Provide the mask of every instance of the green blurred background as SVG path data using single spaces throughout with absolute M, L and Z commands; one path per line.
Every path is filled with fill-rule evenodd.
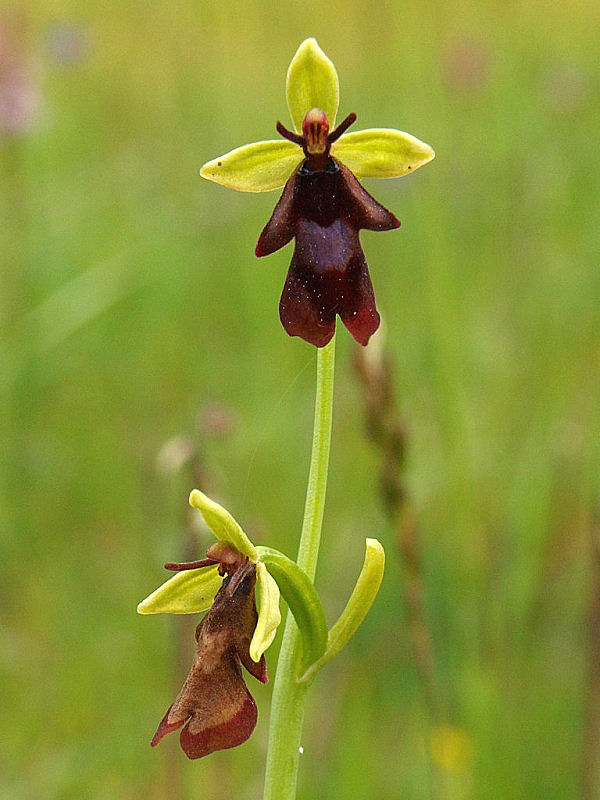
M 432 711 L 415 665 L 401 554 L 378 492 L 379 453 L 365 437 L 363 399 L 351 362 L 355 345 L 340 327 L 331 475 L 317 583 L 331 622 L 343 606 L 360 567 L 365 536 L 377 536 L 388 549 L 387 575 L 374 609 L 346 650 L 320 675 L 309 697 L 299 791 L 304 800 L 400 798 L 404 800 L 593 800 L 597 793 L 600 716 L 600 584 L 592 546 L 599 484 L 599 161 L 600 83 L 597 67 L 600 8 L 595 0 L 502 2 L 291 1 L 200 0 L 146 1 L 21 0 L 0 11 L 1 328 L 0 375 L 2 546 L 0 670 L 2 799 L 256 800 L 260 798 L 271 689 L 251 683 L 261 711 L 257 730 L 245 746 L 190 764 L 172 736 L 152 751 L 148 742 L 189 667 L 196 619 L 139 618 L 135 604 L 164 579 L 163 561 L 201 553 L 211 538 L 201 530 L 193 548 L 186 513 L 187 492 L 196 484 L 228 506 L 255 540 L 294 553 L 300 527 L 308 465 L 314 392 L 314 349 L 282 332 L 276 309 L 291 251 L 257 261 L 252 249 L 278 195 L 240 195 L 199 179 L 201 163 L 248 141 L 274 137 L 275 120 L 288 123 L 284 89 L 287 66 L 301 40 L 315 35 L 341 75 L 341 115 L 357 111 L 358 127 L 397 126 L 432 144 L 438 156 L 432 164 L 402 181 L 367 181 L 368 188 L 404 222 L 397 233 L 362 235 L 394 364 L 399 406 L 409 434 L 405 481 L 417 518 L 424 565 L 419 577 L 433 643 L 433 677 L 438 707 Z M 267 657 L 273 675 L 280 635 Z M 190 445 L 198 457 L 184 464 Z

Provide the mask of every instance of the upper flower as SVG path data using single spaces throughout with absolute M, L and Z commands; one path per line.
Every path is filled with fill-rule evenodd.
M 331 155 L 345 164 L 357 178 L 369 177 L 390 178 L 403 176 L 432 160 L 435 154 L 431 147 L 408 133 L 389 128 L 376 128 L 349 133 L 340 132 L 339 138 L 331 144 Z M 269 140 L 245 145 L 207 163 L 199 170 L 202 177 L 240 191 L 261 192 L 281 188 L 304 158 L 300 142 Z M 300 45 L 288 69 L 286 85 L 286 97 L 295 132 L 299 136 L 306 133 L 303 128 L 308 112 L 316 108 L 323 113 L 329 129 L 334 130 L 339 103 L 339 82 L 336 68 L 312 37 Z
M 203 177 L 241 191 L 265 191 L 287 185 L 256 246 L 257 257 L 268 255 L 295 238 L 295 249 L 280 302 L 280 317 L 287 334 L 296 335 L 317 346 L 324 346 L 334 335 L 336 313 L 358 342 L 365 346 L 380 320 L 366 261 L 359 240 L 358 231 L 363 228 L 381 231 L 399 227 L 400 222 L 368 194 L 355 177 L 397 177 L 417 168 L 435 157 L 433 150 L 413 136 L 393 129 L 374 129 L 353 133 L 345 133 L 357 118 L 351 113 L 335 128 L 339 97 L 338 77 L 335 68 L 313 39 L 307 39 L 299 48 L 288 69 L 286 92 L 288 104 L 295 130 L 291 132 L 278 122 L 276 128 L 285 141 L 265 141 L 241 147 L 204 165 L 200 171 Z

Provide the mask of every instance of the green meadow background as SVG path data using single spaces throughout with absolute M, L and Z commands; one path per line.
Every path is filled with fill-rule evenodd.
M 291 248 L 257 261 L 253 247 L 278 194 L 242 195 L 200 180 L 201 163 L 246 142 L 273 137 L 276 119 L 289 123 L 284 93 L 286 67 L 302 39 L 314 35 L 339 69 L 342 114 L 357 111 L 357 127 L 389 126 L 409 131 L 436 148 L 436 160 L 407 179 L 365 183 L 404 223 L 399 232 L 362 234 L 386 334 L 408 446 L 404 479 L 417 520 L 423 567 L 419 578 L 432 642 L 436 707 L 428 703 L 415 661 L 401 552 L 378 491 L 379 453 L 365 435 L 363 396 L 352 364 L 356 344 L 339 328 L 332 464 L 317 585 L 331 623 L 343 607 L 361 565 L 365 536 L 377 536 L 387 549 L 386 577 L 374 609 L 344 652 L 319 676 L 309 697 L 298 797 L 315 800 L 595 800 L 600 790 L 600 577 L 593 536 L 598 537 L 600 356 L 599 6 L 595 0 L 458 2 L 205 0 L 19 1 L 0 10 L 0 396 L 1 470 L 0 797 L 4 800 L 259 800 L 272 689 L 247 678 L 261 711 L 257 730 L 243 747 L 189 763 L 172 736 L 151 751 L 148 741 L 190 667 L 196 618 L 139 617 L 135 605 L 164 579 L 163 561 L 202 555 L 211 535 L 190 529 L 186 495 L 196 485 L 226 505 L 255 540 L 294 554 L 302 518 L 314 399 L 314 348 L 283 333 L 276 310 Z M 273 677 L 281 633 L 267 658 Z

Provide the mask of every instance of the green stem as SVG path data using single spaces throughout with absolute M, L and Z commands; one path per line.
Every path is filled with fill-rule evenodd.
M 301 645 L 301 636 L 292 615 L 288 613 L 278 664 L 273 693 L 265 782 L 263 800 L 294 800 L 296 796 L 296 787 L 307 684 L 298 683 L 297 668 Z M 312 452 L 302 532 L 299 546 L 297 563 L 313 581 L 316 572 L 324 508 L 329 460 L 332 419 L 335 352 L 335 336 L 328 345 L 318 350 L 317 361 L 317 381 Z

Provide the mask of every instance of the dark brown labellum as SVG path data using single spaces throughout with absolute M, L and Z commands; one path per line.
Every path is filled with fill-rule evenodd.
M 290 336 L 299 336 L 317 347 L 326 345 L 334 334 L 336 313 L 359 344 L 366 345 L 380 323 L 367 265 L 358 234 L 359 229 L 382 231 L 400 227 L 399 220 L 371 197 L 349 170 L 334 158 L 328 156 L 323 168 L 314 169 L 314 159 L 308 157 L 289 179 L 271 218 L 260 235 L 255 252 L 260 257 L 277 251 L 295 237 L 295 247 L 280 302 L 280 319 Z

